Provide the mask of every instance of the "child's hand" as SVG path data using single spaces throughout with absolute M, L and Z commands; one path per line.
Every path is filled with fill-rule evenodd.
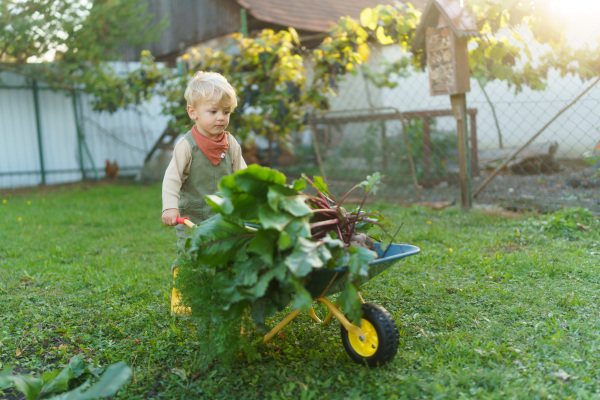
M 167 226 L 172 226 L 177 225 L 177 220 L 180 216 L 179 210 L 175 208 L 170 208 L 172 209 L 167 209 L 163 211 L 162 216 L 162 222 Z

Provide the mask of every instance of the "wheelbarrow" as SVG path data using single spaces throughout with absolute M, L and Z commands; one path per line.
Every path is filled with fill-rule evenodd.
M 323 304 L 330 311 L 322 321 L 316 314 L 313 307 L 309 308 L 308 313 L 313 320 L 324 325 L 328 325 L 333 317 L 337 318 L 341 323 L 340 331 L 342 343 L 349 356 L 354 362 L 371 366 L 381 366 L 392 360 L 396 354 L 399 346 L 399 332 L 395 321 L 389 312 L 382 306 L 371 303 L 366 303 L 359 292 L 359 297 L 362 303 L 363 316 L 360 320 L 360 325 L 356 325 L 349 321 L 339 307 L 338 303 L 333 303 L 326 298 L 340 292 L 344 289 L 345 277 L 348 272 L 347 266 L 333 269 L 317 269 L 311 272 L 305 284 L 306 288 L 315 302 Z M 407 244 L 390 244 L 384 247 L 381 243 L 374 243 L 378 258 L 369 263 L 368 277 L 359 277 L 357 284 L 359 285 L 377 276 L 403 258 L 414 255 L 420 252 L 420 248 L 416 246 Z M 267 334 L 263 337 L 263 344 L 269 341 L 295 318 L 300 314 L 301 310 L 297 309 L 289 314 Z M 177 222 L 193 228 L 194 224 L 186 218 L 178 218 Z M 178 302 L 176 290 L 174 289 L 173 300 Z

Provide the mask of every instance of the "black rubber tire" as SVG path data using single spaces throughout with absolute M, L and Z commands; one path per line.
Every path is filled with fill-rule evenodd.
M 363 319 L 367 320 L 374 328 L 377 334 L 378 344 L 375 353 L 367 357 L 358 354 L 350 342 L 349 333 L 342 324 L 340 330 L 342 342 L 346 350 L 350 357 L 354 362 L 372 367 L 381 366 L 391 361 L 395 356 L 398 350 L 399 344 L 399 332 L 395 321 L 387 310 L 383 307 L 379 305 L 371 303 L 366 303 L 362 305 Z

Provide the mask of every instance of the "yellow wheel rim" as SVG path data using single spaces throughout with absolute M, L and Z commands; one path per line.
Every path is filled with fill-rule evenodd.
M 376 330 L 370 322 L 364 319 L 361 319 L 361 328 L 365 335 L 362 341 L 357 335 L 350 332 L 348 332 L 349 341 L 352 348 L 356 353 L 363 357 L 369 357 L 373 355 L 377 351 L 378 345 L 378 338 Z

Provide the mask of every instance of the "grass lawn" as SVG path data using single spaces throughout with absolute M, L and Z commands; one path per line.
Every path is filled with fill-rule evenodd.
M 131 379 L 116 395 L 122 399 L 238 398 L 291 399 L 494 398 L 600 398 L 600 230 L 598 221 L 580 221 L 588 230 L 572 227 L 568 217 L 581 218 L 574 213 L 565 216 L 513 215 L 475 211 L 466 214 L 457 209 L 433 210 L 381 204 L 375 205 L 397 225 L 404 223 L 397 241 L 420 246 L 421 254 L 407 258 L 363 287 L 365 301 L 382 305 L 391 312 L 400 327 L 400 349 L 394 360 L 384 367 L 371 369 L 354 364 L 344 351 L 339 335 L 339 323 L 319 327 L 304 312 L 267 346 L 261 347 L 261 359 L 250 364 L 241 358 L 232 365 L 205 362 L 194 324 L 187 318 L 169 315 L 170 267 L 175 254 L 175 233 L 160 223 L 161 186 L 113 185 L 60 189 L 50 192 L 0 196 L 0 370 L 11 366 L 16 373 L 38 375 L 61 368 L 77 353 L 93 365 L 104 367 L 122 360 L 134 369 Z M 0 390 L 0 398 L 16 398 L 17 392 Z

